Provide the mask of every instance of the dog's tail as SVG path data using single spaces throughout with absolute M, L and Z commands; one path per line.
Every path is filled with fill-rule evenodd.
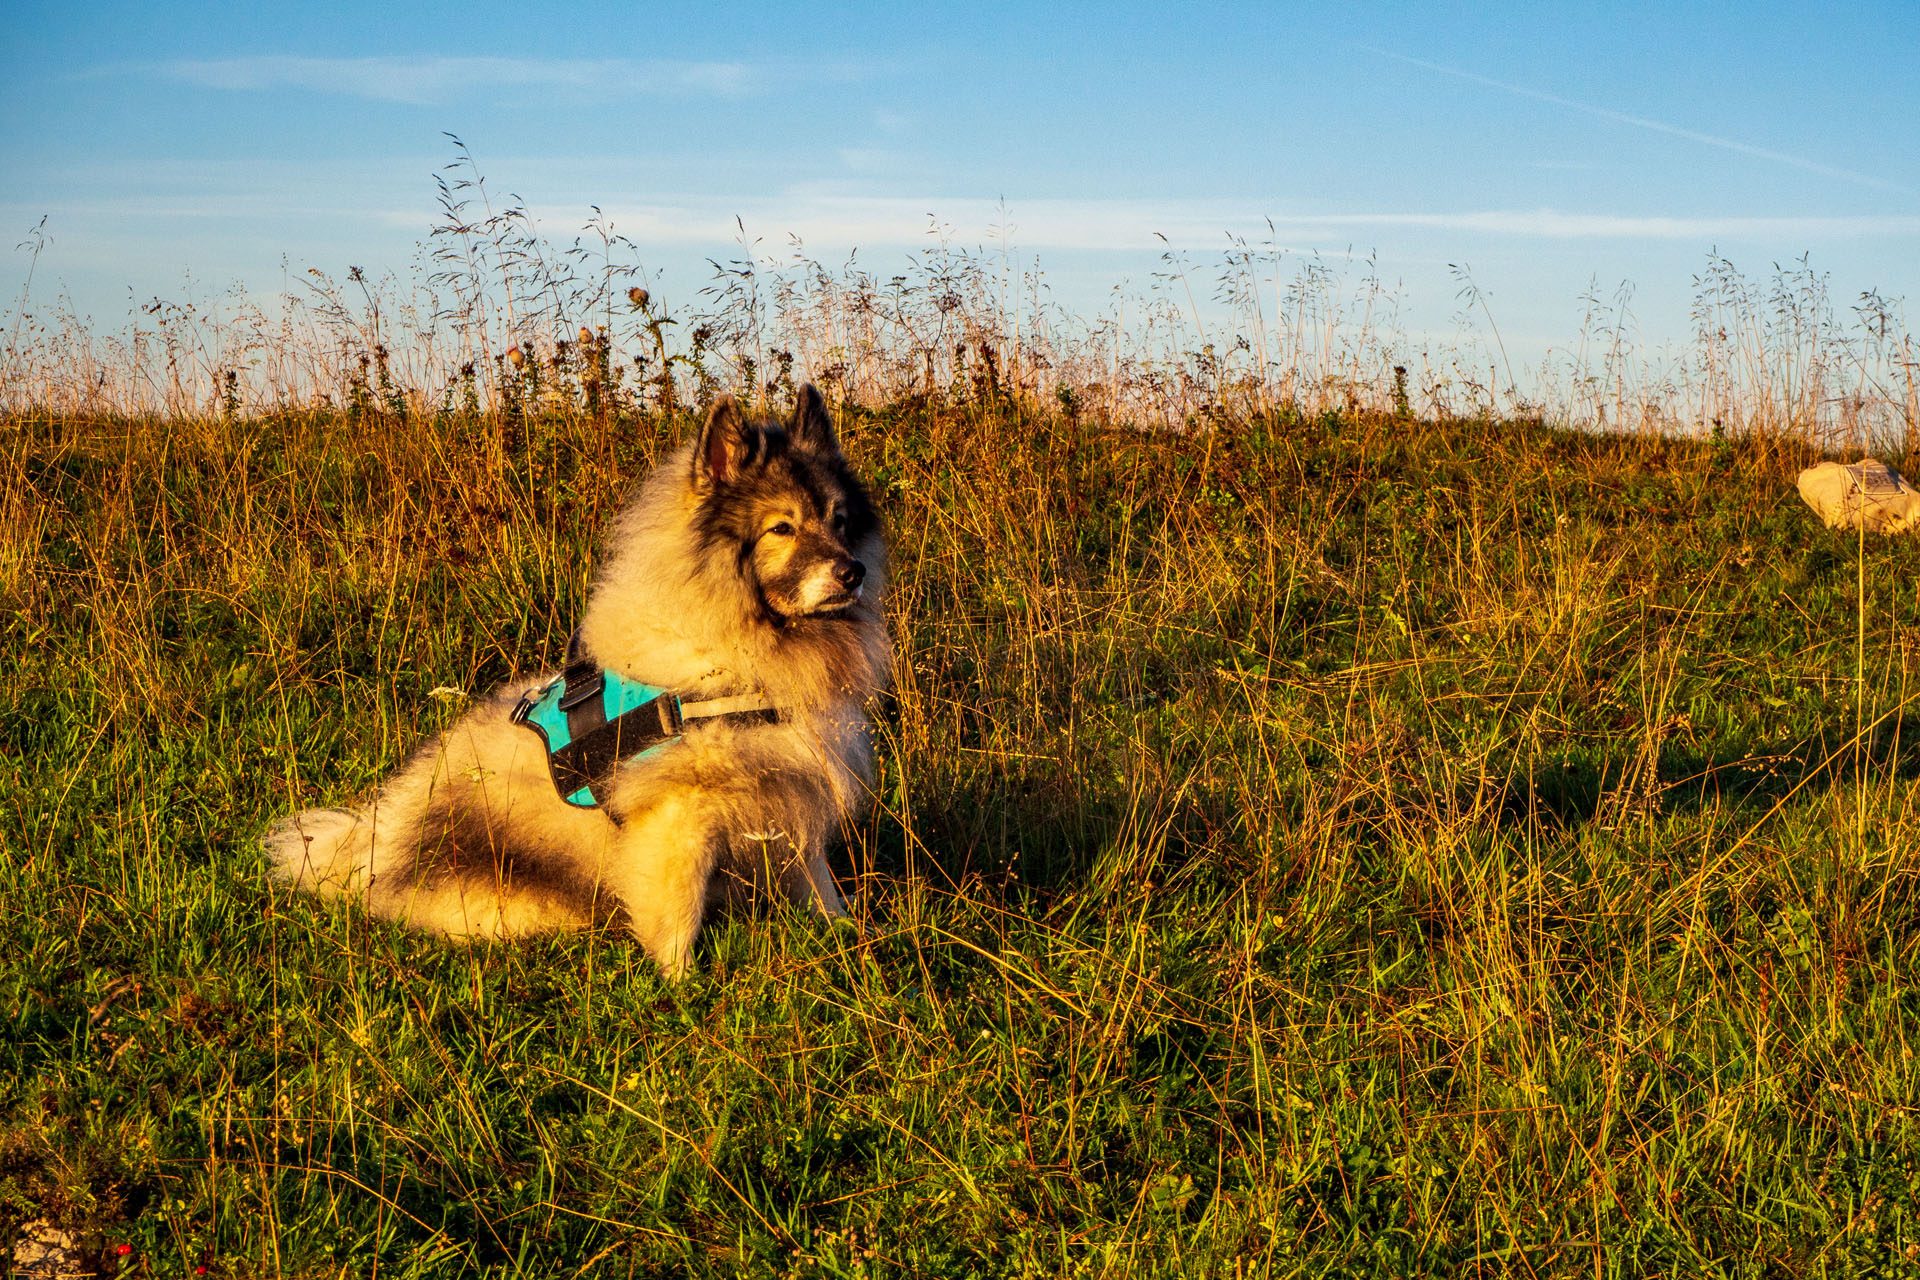
M 262 840 L 278 878 L 326 898 L 364 891 L 370 881 L 374 851 L 374 825 L 368 816 L 353 810 L 333 808 L 313 808 L 296 813 L 280 821 Z

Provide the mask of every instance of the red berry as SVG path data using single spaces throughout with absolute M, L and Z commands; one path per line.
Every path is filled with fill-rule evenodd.
M 116 1254 L 123 1257 L 129 1255 L 133 1252 L 133 1246 L 123 1243 L 116 1246 Z

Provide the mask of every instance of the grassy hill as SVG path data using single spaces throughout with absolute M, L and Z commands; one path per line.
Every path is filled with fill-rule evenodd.
M 1408 1275 L 1847 1275 L 1920 1271 L 1920 991 L 1912 980 L 1920 888 L 1916 545 L 1827 532 L 1797 501 L 1790 447 L 1561 433 L 1525 423 L 1285 416 L 1170 436 L 1033 411 L 991 396 L 847 414 L 842 434 L 881 502 L 894 545 L 898 691 L 884 718 L 879 805 L 835 860 L 862 928 L 856 937 L 774 906 L 709 927 L 694 981 L 665 986 L 637 947 L 611 932 L 471 949 L 419 936 L 270 886 L 255 838 L 281 812 L 359 796 L 477 690 L 559 660 L 605 520 L 687 421 L 349 412 L 127 422 L 19 415 L 0 424 L 0 1011 L 0 1242 L 38 1218 L 72 1230 L 98 1269 L 124 1275 Z

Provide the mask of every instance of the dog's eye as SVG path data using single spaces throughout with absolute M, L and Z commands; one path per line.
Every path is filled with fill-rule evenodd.
M 794 526 L 786 521 L 780 521 L 769 527 L 766 532 L 772 535 L 785 537 L 793 535 L 795 531 Z
M 837 531 L 844 530 L 847 524 L 847 518 L 844 511 L 835 511 L 832 517 L 831 523 L 833 528 Z

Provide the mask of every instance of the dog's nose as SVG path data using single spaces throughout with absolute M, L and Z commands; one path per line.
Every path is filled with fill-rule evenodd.
M 842 587 L 850 590 L 858 586 L 863 582 L 866 572 L 864 564 L 857 560 L 848 560 L 837 567 L 834 575 Z

